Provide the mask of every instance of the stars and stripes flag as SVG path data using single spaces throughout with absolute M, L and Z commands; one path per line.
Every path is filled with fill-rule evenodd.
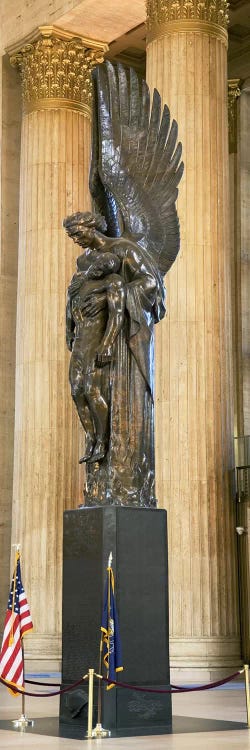
M 24 688 L 24 671 L 23 656 L 22 639 L 25 634 L 33 628 L 29 607 L 24 589 L 22 585 L 20 563 L 20 553 L 16 551 L 15 567 L 10 590 L 4 627 L 2 646 L 0 656 L 0 676 L 7 681 L 13 686 L 13 691 L 10 687 L 11 694 L 17 695 L 14 689 L 15 687 Z
M 112 681 L 116 679 L 116 673 L 122 671 L 123 671 L 120 633 L 114 593 L 114 576 L 111 564 L 107 568 L 107 576 L 104 595 L 104 600 L 101 627 L 102 634 L 101 645 L 101 651 L 103 651 L 103 661 L 107 671 L 107 678 Z M 107 685 L 107 690 L 115 686 L 112 683 Z

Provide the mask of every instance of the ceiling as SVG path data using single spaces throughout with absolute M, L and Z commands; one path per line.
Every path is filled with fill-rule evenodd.
M 229 45 L 228 58 L 228 62 L 229 78 L 240 78 L 244 79 L 250 76 L 250 0 L 231 0 L 230 7 Z
M 145 20 L 145 0 L 115 0 L 103 0 L 103 3 L 98 0 L 73 0 L 71 9 L 55 20 L 56 26 L 61 27 L 65 30 L 82 34 L 85 37 L 109 43 L 112 43 L 114 39 L 118 39 L 123 36 L 125 32 L 142 24 Z
M 136 27 L 128 31 L 109 45 L 109 51 L 106 56 L 110 60 L 117 59 L 124 64 L 130 65 L 145 77 L 146 71 L 146 28 L 145 23 L 141 23 Z
M 9 4 L 3 3 L 2 22 L 0 26 L 2 30 L 2 46 L 5 50 L 11 45 L 16 44 L 20 45 L 20 36 L 26 40 L 27 36 L 40 26 L 52 23 L 59 27 L 87 38 L 108 43 L 110 47 L 108 55 L 110 59 L 119 58 L 123 63 L 131 65 L 145 76 L 146 31 L 145 26 L 145 0 L 99 0 L 51 0 L 47 1 L 47 12 L 44 16 L 44 8 L 45 2 L 36 3 L 32 0 L 13 0 L 13 13 L 8 13 Z M 250 77 L 250 0 L 230 0 L 230 12 L 228 66 L 228 77 L 244 79 Z M 31 5 L 36 7 L 36 16 L 29 12 Z
M 250 77 L 250 0 L 231 0 L 230 7 L 229 39 L 228 58 L 228 77 L 245 79 Z M 109 59 L 118 59 L 125 64 L 131 65 L 139 72 L 145 76 L 146 60 L 146 32 L 145 23 L 140 23 L 134 28 L 128 31 L 110 43 L 109 51 L 107 55 Z
M 67 30 L 79 32 L 84 36 L 107 42 L 109 46 L 108 58 L 112 60 L 115 58 L 126 64 L 130 65 L 145 76 L 146 58 L 145 0 L 116 0 L 106 0 L 100 5 L 100 0 L 74 0 L 72 8 L 55 23 Z M 228 60 L 228 77 L 245 79 L 250 76 L 250 0 L 231 0 L 230 7 L 229 41 Z

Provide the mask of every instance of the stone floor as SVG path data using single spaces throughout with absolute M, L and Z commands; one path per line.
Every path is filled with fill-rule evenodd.
M 26 715 L 36 720 L 32 732 L 18 732 L 10 729 L 9 720 L 19 717 L 21 712 L 21 699 L 17 697 L 12 697 L 4 687 L 0 685 L 0 749 L 5 750 L 13 748 L 23 750 L 50 748 L 54 750 L 78 750 L 83 747 L 87 749 L 91 746 L 92 750 L 103 747 L 107 750 L 161 750 L 165 748 L 170 750 L 216 750 L 222 748 L 226 750 L 250 750 L 250 730 L 246 726 L 245 690 L 243 682 L 234 682 L 225 687 L 210 691 L 173 696 L 174 733 L 170 735 L 96 740 L 84 740 L 84 746 L 82 739 L 69 739 L 47 734 L 52 726 L 51 734 L 55 734 L 56 718 L 46 721 L 46 717 L 58 717 L 58 697 L 48 698 L 26 698 Z M 53 682 L 59 681 L 59 675 L 54 675 L 49 678 Z M 45 680 L 49 682 L 47 674 Z

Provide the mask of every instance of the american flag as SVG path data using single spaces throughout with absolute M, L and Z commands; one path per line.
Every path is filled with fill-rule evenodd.
M 22 584 L 20 564 L 20 555 L 17 551 L 16 558 L 15 567 L 10 590 L 4 627 L 2 646 L 0 656 L 0 676 L 9 682 L 13 687 L 24 688 L 24 671 L 22 641 L 23 635 L 33 628 L 30 612 L 25 592 Z M 18 695 L 13 689 L 13 694 Z

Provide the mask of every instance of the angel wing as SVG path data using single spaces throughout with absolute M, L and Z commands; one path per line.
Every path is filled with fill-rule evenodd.
M 180 160 L 182 151 L 181 144 L 177 142 L 177 124 L 174 119 L 170 127 L 170 112 L 165 104 L 161 117 L 161 98 L 156 88 L 154 91 L 151 110 L 149 89 L 144 79 L 140 85 L 137 74 L 131 68 L 128 73 L 120 63 L 115 68 L 109 61 L 96 67 L 93 73 L 94 101 L 92 156 L 90 175 L 90 190 L 99 211 L 104 214 L 107 222 L 109 235 L 116 236 L 123 234 L 133 236 L 145 249 L 154 261 L 162 275 L 168 271 L 178 253 L 180 241 L 179 222 L 175 205 L 178 194 L 177 187 L 183 172 L 183 164 Z

